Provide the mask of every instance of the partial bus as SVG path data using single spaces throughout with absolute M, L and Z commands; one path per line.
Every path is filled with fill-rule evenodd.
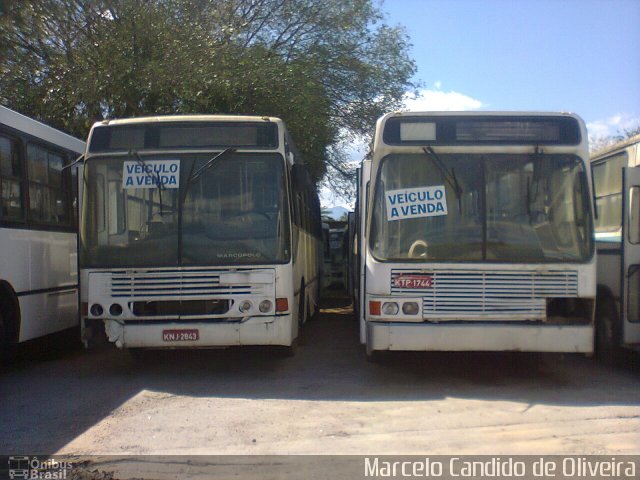
M 592 156 L 591 163 L 596 202 L 595 238 L 598 256 L 597 279 L 596 348 L 598 356 L 607 362 L 615 361 L 620 348 L 640 350 L 640 134 L 634 137 L 598 152 Z
M 370 156 L 366 156 L 356 171 L 356 176 L 355 223 L 355 230 L 353 244 L 353 249 L 354 253 L 352 257 L 354 281 L 351 294 L 353 302 L 355 316 L 360 320 L 360 342 L 365 343 L 365 336 L 366 330 L 364 327 L 363 312 L 365 311 L 364 300 L 365 295 L 361 290 L 365 283 L 365 258 L 364 251 L 367 214 L 367 200 L 370 184 L 371 159 Z
M 593 210 L 586 127 L 577 115 L 560 113 L 445 112 L 406 112 L 387 114 L 377 122 L 372 159 L 362 166 L 360 214 L 366 219 L 359 242 L 362 256 L 360 326 L 368 357 L 385 350 L 593 352 L 596 270 L 593 234 Z
M 331 260 L 329 277 L 330 276 L 329 286 L 334 289 L 347 290 L 347 282 L 348 242 L 348 238 L 347 221 L 334 220 L 330 222 L 329 238 L 330 256 Z
M 12 345 L 78 326 L 77 223 L 76 209 L 77 201 L 77 168 L 67 168 L 85 149 L 84 142 L 0 105 L 0 355 Z
M 354 210 L 347 213 L 347 221 L 346 250 L 347 250 L 345 262 L 346 266 L 346 291 L 353 300 L 353 295 L 356 275 L 355 271 L 356 257 L 356 251 L 354 242 L 356 233 L 356 215 Z
M 320 266 L 322 259 L 320 208 L 315 188 L 283 122 L 279 118 L 245 116 L 197 115 L 140 118 L 97 122 L 92 128 L 88 140 L 84 169 L 80 245 L 81 309 L 84 342 L 88 345 L 104 330 L 109 340 L 121 348 L 165 348 L 220 347 L 236 345 L 274 345 L 287 354 L 293 354 L 301 325 L 317 311 Z
M 331 283 L 331 253 L 329 235 L 330 228 L 327 220 L 323 220 L 321 224 L 322 232 L 323 256 L 323 264 L 321 274 L 321 288 L 325 289 L 329 287 Z

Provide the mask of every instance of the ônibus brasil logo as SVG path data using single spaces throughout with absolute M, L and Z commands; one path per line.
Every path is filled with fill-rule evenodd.
M 49 479 L 54 480 L 67 478 L 67 472 L 73 468 L 73 463 L 65 461 L 58 461 L 54 459 L 47 458 L 46 460 L 41 460 L 37 457 L 19 456 L 9 456 L 8 463 L 9 477 L 11 480 L 18 479 Z

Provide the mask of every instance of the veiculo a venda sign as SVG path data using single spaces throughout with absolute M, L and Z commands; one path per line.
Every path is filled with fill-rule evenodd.
M 421 217 L 427 217 L 444 215 L 448 214 L 447 208 L 446 193 L 444 185 L 421 187 L 406 189 L 393 190 L 385 192 L 388 221 L 407 219 Z
M 123 167 L 123 189 L 144 188 L 179 188 L 180 164 L 180 160 L 146 160 L 143 162 L 129 161 L 125 161 Z

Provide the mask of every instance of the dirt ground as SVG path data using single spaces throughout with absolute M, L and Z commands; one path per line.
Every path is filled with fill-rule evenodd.
M 28 356 L 0 372 L 0 452 L 7 455 L 37 453 L 81 455 L 262 455 L 317 454 L 328 455 L 405 454 L 409 455 L 464 454 L 512 455 L 525 454 L 640 454 L 640 378 L 637 357 L 630 357 L 628 365 L 614 370 L 581 356 L 467 353 L 393 353 L 381 364 L 368 363 L 358 342 L 357 326 L 346 298 L 335 297 L 326 302 L 320 316 L 305 326 L 303 341 L 295 358 L 278 359 L 265 348 L 156 352 L 141 361 L 109 346 L 92 352 L 75 349 L 44 353 L 51 346 L 30 347 Z

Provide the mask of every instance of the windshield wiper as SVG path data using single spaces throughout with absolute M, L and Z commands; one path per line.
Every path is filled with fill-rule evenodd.
M 228 154 L 236 151 L 236 148 L 229 147 L 209 159 L 199 168 L 194 172 L 190 173 L 185 186 L 182 201 L 186 200 L 187 193 L 190 186 L 192 184 L 214 165 L 217 161 Z
M 162 195 L 162 190 L 165 188 L 161 181 L 159 170 L 155 172 L 156 181 L 156 185 L 158 189 L 159 198 L 160 206 L 160 211 L 159 213 L 161 217 L 164 216 L 163 202 Z M 137 151 L 138 150 L 132 149 L 129 151 L 129 155 L 134 156 L 138 165 L 142 167 L 145 173 L 150 173 L 148 169 L 149 168 Z
M 533 224 L 532 211 L 531 207 L 532 203 L 531 196 L 531 179 L 527 177 L 526 182 L 527 180 L 526 187 L 526 212 L 528 216 L 529 220 L 529 224 L 531 225 Z
M 462 213 L 461 202 L 461 198 L 463 191 L 457 179 L 454 168 L 452 167 L 450 173 L 447 169 L 446 166 L 436 153 L 431 146 L 427 146 L 422 149 L 428 157 L 432 158 L 439 170 L 443 178 L 450 186 L 454 191 L 458 200 L 459 212 Z
M 536 168 L 535 164 L 536 160 L 543 157 L 543 153 L 541 148 L 536 144 L 534 152 L 530 157 L 532 159 L 534 171 L 532 177 L 527 179 L 526 204 L 526 209 L 530 224 L 533 224 L 532 209 L 532 205 L 537 202 L 540 188 L 540 178 L 536 178 Z M 535 185 L 535 191 L 533 192 L 531 191 Z
M 219 159 L 226 155 L 235 151 L 237 149 L 231 147 L 224 150 L 218 154 L 208 160 L 196 171 L 188 178 L 188 183 L 192 183 L 196 180 L 212 167 Z

